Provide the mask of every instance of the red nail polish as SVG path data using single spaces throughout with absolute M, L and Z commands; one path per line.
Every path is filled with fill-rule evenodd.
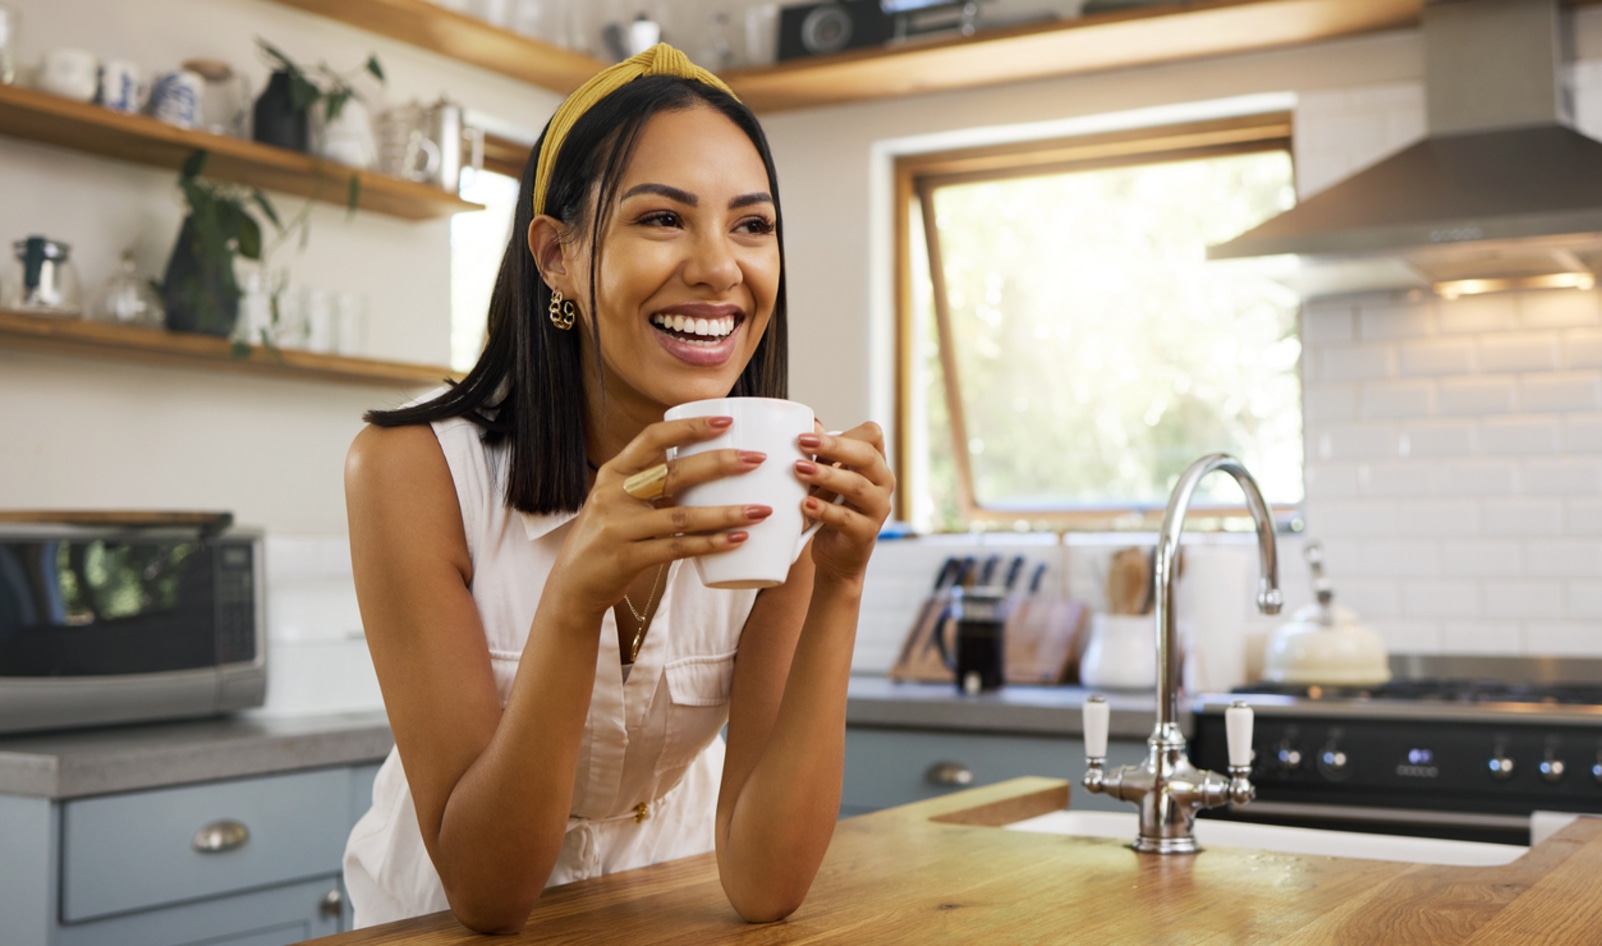
M 733 418 L 728 416 L 717 416 L 708 418 L 707 422 L 709 427 L 716 429 L 722 429 L 730 427 L 733 423 Z
M 760 505 L 751 505 L 745 507 L 744 512 L 747 518 L 753 520 L 759 520 L 764 519 L 771 515 L 772 511 L 771 507 Z
M 821 445 L 822 439 L 819 435 L 812 433 L 802 434 L 798 439 L 799 446 L 810 448 L 815 448 Z
M 804 502 L 805 507 L 810 511 L 817 511 L 821 509 L 821 504 L 816 498 L 808 497 Z
M 745 463 L 750 464 L 759 464 L 766 458 L 766 454 L 758 451 L 741 450 L 738 454 L 740 460 Z
M 807 460 L 798 460 L 795 464 L 797 471 L 805 475 L 810 475 L 816 473 L 818 468 L 814 462 Z
M 742 543 L 748 539 L 750 533 L 743 531 L 737 531 L 724 534 L 729 543 L 734 544 Z

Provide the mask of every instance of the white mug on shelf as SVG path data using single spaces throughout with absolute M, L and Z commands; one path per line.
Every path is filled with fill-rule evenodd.
M 34 82 L 40 90 L 79 101 L 88 102 L 94 98 L 98 88 L 98 61 L 93 54 L 81 49 L 58 47 L 46 52 L 42 58 Z
M 782 584 L 809 539 L 820 527 L 820 522 L 805 528 L 801 505 L 809 489 L 794 470 L 795 461 L 812 458 L 796 442 L 801 435 L 815 431 L 814 411 L 802 403 L 772 398 L 734 397 L 695 401 L 668 409 L 665 420 L 713 416 L 731 416 L 735 421 L 717 437 L 671 450 L 669 458 L 680 458 L 720 449 L 754 450 L 766 453 L 766 459 L 754 470 L 688 488 L 672 499 L 680 506 L 768 505 L 774 510 L 767 519 L 741 527 L 750 537 L 733 550 L 696 557 L 696 563 L 703 585 L 712 588 L 764 588 Z
M 152 83 L 150 95 L 150 110 L 152 115 L 162 121 L 180 128 L 189 129 L 196 127 L 200 121 L 200 104 L 205 82 L 200 75 L 185 69 L 179 69 L 162 73 Z
M 98 100 L 101 105 L 112 110 L 125 113 L 137 113 L 144 107 L 147 91 L 142 80 L 141 69 L 137 63 L 124 60 L 108 60 L 100 66 Z

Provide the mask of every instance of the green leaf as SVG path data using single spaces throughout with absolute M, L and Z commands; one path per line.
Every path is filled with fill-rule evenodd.
M 265 40 L 258 37 L 257 41 L 258 45 L 270 59 L 274 60 L 275 64 L 281 69 L 292 74 L 298 74 L 300 71 L 297 65 L 284 54 Z
M 370 54 L 365 66 L 366 70 L 377 79 L 381 83 L 385 82 L 385 76 L 376 54 Z
M 347 102 L 354 93 L 348 88 L 342 87 L 326 95 L 325 106 L 325 117 L 327 122 L 331 124 L 338 118 Z
M 347 193 L 347 219 L 354 216 L 358 208 L 360 193 L 360 180 L 358 175 L 353 174 L 349 179 Z
M 238 231 L 239 253 L 248 259 L 257 260 L 261 259 L 262 241 L 262 234 L 258 223 L 247 214 L 241 212 L 237 221 Z
M 198 177 L 202 172 L 208 159 L 208 152 L 203 149 L 196 149 L 185 161 L 181 169 L 181 180 L 188 181 Z
M 290 75 L 290 97 L 292 107 L 297 111 L 305 111 L 315 104 L 323 94 L 317 86 L 297 72 Z
M 231 356 L 236 359 L 242 359 L 247 358 L 251 355 L 252 349 L 251 345 L 247 342 L 242 340 L 236 340 L 232 343 L 231 350 Z
M 252 199 L 276 229 L 282 230 L 283 226 L 275 209 L 264 192 L 258 188 L 252 190 Z

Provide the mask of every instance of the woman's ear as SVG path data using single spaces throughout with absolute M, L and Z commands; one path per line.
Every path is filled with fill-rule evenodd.
M 542 277 L 551 288 L 571 297 L 573 292 L 564 251 L 565 244 L 562 238 L 566 226 L 549 215 L 538 215 L 531 221 L 527 235 L 528 247 Z

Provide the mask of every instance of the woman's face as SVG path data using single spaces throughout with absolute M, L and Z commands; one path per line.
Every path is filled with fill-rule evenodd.
M 773 314 L 780 274 L 775 208 L 762 159 L 744 131 L 708 105 L 656 114 L 643 125 L 602 236 L 595 300 L 588 300 L 589 242 L 577 240 L 566 255 L 581 312 L 599 320 L 606 397 L 624 409 L 657 419 L 666 407 L 696 399 L 726 396 L 751 358 Z M 588 331 L 583 338 L 586 374 L 596 371 Z

